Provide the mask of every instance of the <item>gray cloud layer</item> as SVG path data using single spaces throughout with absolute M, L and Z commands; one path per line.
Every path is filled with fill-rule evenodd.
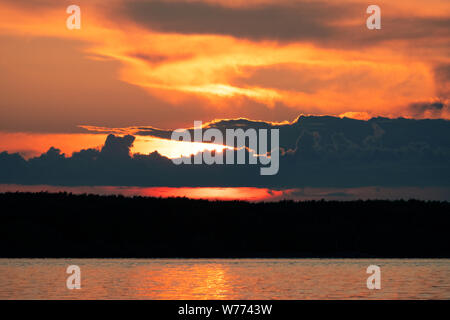
M 251 7 L 234 8 L 205 3 L 168 2 L 156 1 L 149 2 L 137 1 L 123 3 L 125 13 L 134 21 L 146 27 L 160 31 L 193 34 L 211 34 L 232 35 L 238 37 L 257 39 L 276 39 L 280 40 L 307 39 L 329 37 L 336 32 L 331 26 L 327 26 L 324 21 L 333 22 L 355 11 L 355 5 L 344 5 L 336 6 L 320 2 L 300 3 L 289 5 L 263 5 Z
M 298 41 L 306 41 L 318 43 L 325 46 L 349 47 L 370 45 L 389 40 L 406 40 L 437 37 L 448 37 L 448 31 L 450 27 L 450 19 L 438 17 L 416 17 L 406 18 L 383 15 L 382 22 L 382 30 L 371 32 L 365 28 L 365 19 L 369 16 L 365 14 L 366 6 L 361 4 L 349 3 L 336 4 L 317 1 L 292 3 L 266 4 L 244 7 L 226 7 L 216 4 L 195 2 L 131 1 L 127 1 L 122 4 L 120 15 L 144 27 L 154 30 L 187 34 L 211 34 L 226 35 L 255 40 Z M 339 23 L 350 19 L 362 21 L 360 27 Z

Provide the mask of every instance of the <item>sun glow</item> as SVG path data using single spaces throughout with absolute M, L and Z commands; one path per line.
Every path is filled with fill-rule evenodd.
M 203 187 L 191 188 L 187 187 L 181 188 L 157 187 L 151 188 L 141 188 L 141 195 L 145 196 L 160 197 L 166 198 L 171 197 L 187 197 L 193 199 L 224 200 L 237 200 L 256 201 L 260 201 L 278 197 L 280 197 L 284 194 L 282 190 L 272 190 L 264 188 L 241 187 L 233 188 L 208 187 L 208 188 Z
M 132 151 L 133 153 L 148 154 L 156 151 L 162 155 L 171 159 L 181 157 L 185 157 L 196 154 L 205 150 L 210 151 L 222 152 L 225 149 L 233 149 L 227 146 L 216 144 L 211 143 L 191 142 L 170 140 L 151 137 L 137 137 L 137 138 L 133 145 Z

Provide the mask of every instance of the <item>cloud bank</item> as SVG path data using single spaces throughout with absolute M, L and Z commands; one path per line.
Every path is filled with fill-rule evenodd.
M 85 186 L 107 185 L 114 186 L 219 187 L 258 187 L 281 188 L 324 187 L 404 186 L 423 187 L 427 186 L 450 187 L 450 123 L 445 120 L 425 120 L 374 118 L 367 121 L 344 118 L 303 116 L 291 123 L 280 124 L 240 119 L 211 122 L 207 126 L 220 129 L 238 127 L 243 129 L 276 128 L 280 129 L 280 172 L 274 176 L 260 176 L 258 165 L 174 165 L 171 160 L 155 152 L 147 155 L 137 154 L 131 155 L 130 150 L 135 136 L 127 135 L 121 136 L 109 135 L 102 149 L 85 149 L 68 157 L 55 148 L 51 148 L 41 156 L 25 160 L 18 154 L 0 153 L 0 183 L 7 184 Z M 149 130 L 144 127 L 133 134 L 163 136 L 167 130 Z

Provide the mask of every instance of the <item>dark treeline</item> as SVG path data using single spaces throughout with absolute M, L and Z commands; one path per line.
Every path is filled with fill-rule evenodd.
M 0 193 L 1 206 L 0 231 L 0 257 L 173 257 L 398 257 L 450 257 L 449 225 L 450 202 L 401 201 L 308 201 L 304 202 L 284 201 L 273 203 L 252 203 L 240 201 L 211 201 L 180 198 L 161 199 L 157 198 L 39 193 Z

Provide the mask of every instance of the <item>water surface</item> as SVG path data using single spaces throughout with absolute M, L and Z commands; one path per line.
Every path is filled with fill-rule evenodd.
M 0 259 L 0 299 L 450 299 L 450 260 L 420 260 L 412 259 L 404 260 L 370 259 L 232 259 L 202 260 L 192 259 L 4 259 Z M 66 268 L 70 265 L 78 265 L 81 269 L 81 290 L 69 290 L 66 286 Z M 372 263 L 381 267 L 381 290 L 368 290 L 366 284 L 367 277 L 366 270 Z

